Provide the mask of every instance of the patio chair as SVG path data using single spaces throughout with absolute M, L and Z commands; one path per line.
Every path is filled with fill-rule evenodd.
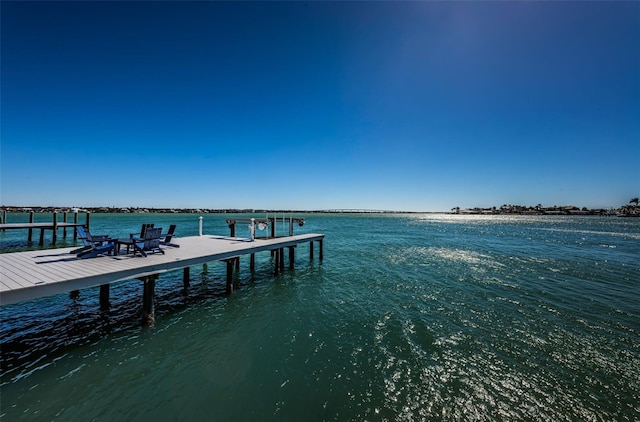
M 161 237 L 165 237 L 163 238 L 165 239 L 160 241 L 160 245 L 174 247 L 181 247 L 177 244 L 173 243 L 171 243 L 171 240 L 174 235 L 175 230 L 177 225 L 173 224 L 171 224 L 168 231 L 166 234 L 162 234 Z
M 79 237 L 77 238 L 82 239 L 84 246 L 71 252 L 76 253 L 78 258 L 90 258 L 105 254 L 114 253 L 115 245 L 112 238 L 111 240 L 108 236 L 92 236 L 86 228 L 82 226 L 77 226 L 78 233 Z
M 141 229 L 139 234 L 137 233 L 130 233 L 130 238 L 132 238 L 136 237 L 140 239 L 144 239 L 147 229 L 153 228 L 155 224 L 151 223 L 144 223 L 146 224 L 142 224 Z
M 129 254 L 131 249 L 136 241 L 138 241 L 144 238 L 147 230 L 154 227 L 154 223 L 146 223 L 141 226 L 140 233 L 129 233 L 129 238 L 119 238 L 117 245 L 117 253 L 119 253 L 119 248 L 122 246 L 126 246 L 126 253 Z
M 163 254 L 165 253 L 160 247 L 160 243 L 162 228 L 148 228 L 145 233 L 144 238 L 133 238 L 133 252 L 134 256 L 139 252 L 142 256 L 146 257 L 148 253 L 152 253 L 159 252 Z
M 76 230 L 78 235 L 78 239 L 82 241 L 83 245 L 82 247 L 73 250 L 68 253 L 72 254 L 78 254 L 90 250 L 95 246 L 101 245 L 112 239 L 107 235 L 91 235 L 88 229 L 84 226 L 76 226 Z

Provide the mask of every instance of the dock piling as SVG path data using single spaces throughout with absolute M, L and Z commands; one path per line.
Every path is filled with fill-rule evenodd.
M 280 272 L 283 272 L 284 270 L 284 248 L 279 248 L 279 255 L 278 264 L 280 268 Z
M 53 230 L 52 237 L 52 244 L 56 246 L 57 240 L 58 218 L 58 213 L 59 212 L 55 211 L 53 213 L 53 226 L 52 232 Z
M 28 243 L 32 243 L 32 239 L 33 229 L 29 228 L 28 231 Z M 29 216 L 29 222 L 30 224 L 34 223 L 34 211 L 30 211 Z
M 143 281 L 143 310 L 142 308 L 143 323 L 150 325 L 152 325 L 155 319 L 154 314 L 154 302 L 155 286 L 155 282 L 158 276 L 157 274 L 153 274 L 155 275 L 146 276 L 140 279 Z
M 275 249 L 271 251 L 271 253 L 274 259 L 274 275 L 276 275 L 276 276 L 280 274 L 279 257 L 280 249 Z
M 184 292 L 186 293 L 188 290 L 190 286 L 190 267 L 185 267 L 183 270 L 183 284 Z
M 233 291 L 233 273 L 234 259 L 230 259 L 226 260 L 226 289 L 227 293 L 232 293 Z
M 104 285 L 100 285 L 100 292 L 99 299 L 100 309 L 104 311 L 108 310 L 110 307 L 110 284 L 102 284 Z
M 292 270 L 294 269 L 295 255 L 295 246 L 289 246 L 289 269 Z
M 76 211 L 74 211 L 74 217 L 73 221 L 74 225 L 77 225 L 78 223 L 78 212 Z M 74 226 L 73 234 L 73 238 L 74 242 L 77 241 L 77 231 Z

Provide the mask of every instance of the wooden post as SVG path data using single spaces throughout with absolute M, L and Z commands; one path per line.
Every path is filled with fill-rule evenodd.
M 86 212 L 86 223 L 85 225 L 88 231 L 90 231 L 90 212 Z
M 279 249 L 276 249 L 271 251 L 274 257 L 274 274 L 277 276 L 279 273 Z
M 100 308 L 102 310 L 108 310 L 110 307 L 110 285 L 108 284 L 102 284 L 104 285 L 100 285 L 100 294 L 99 298 Z
M 186 267 L 184 268 L 183 269 L 183 287 L 185 292 L 189 289 L 190 285 L 190 267 Z
M 7 223 L 7 211 L 5 210 L 3 210 L 2 215 L 2 221 L 0 223 L 5 224 Z M 4 232 L 5 230 L 3 229 L 2 231 Z
M 294 269 L 295 255 L 295 246 L 289 246 L 289 269 L 292 270 Z
M 310 241 L 310 260 L 313 260 L 314 256 L 314 250 L 313 241 Z
M 29 228 L 28 233 L 28 242 L 31 243 L 32 241 L 32 237 L 33 229 Z M 34 212 L 32 211 L 30 211 L 29 219 L 29 223 L 33 223 L 34 221 Z
M 226 270 L 226 289 L 227 293 L 232 293 L 233 291 L 233 259 L 228 259 L 230 260 L 226 260 L 227 269 Z
M 319 242 L 319 261 L 322 261 L 323 259 L 323 239 L 321 239 L 317 242 Z
M 76 211 L 74 211 L 74 224 L 78 224 L 78 212 Z M 77 241 L 77 232 L 76 227 L 74 227 L 73 234 L 73 240 L 76 241 Z
M 235 263 L 234 261 L 235 265 L 235 269 L 238 273 L 240 270 L 240 259 L 239 257 L 234 259 Z
M 279 248 L 279 256 L 278 263 L 281 273 L 284 269 L 284 248 Z
M 57 240 L 58 219 L 58 215 L 57 211 L 54 211 L 53 214 L 53 225 L 52 244 L 56 246 Z
M 271 231 L 271 237 L 274 238 L 276 237 L 276 217 L 272 218 Z
M 230 224 L 229 223 L 230 233 L 230 237 L 234 237 L 236 236 L 235 231 L 235 222 Z
M 67 226 L 63 227 L 63 239 L 66 239 L 67 237 Z M 67 213 L 65 210 L 63 213 L 63 223 L 66 223 L 67 221 Z
M 143 317 L 143 323 L 147 324 L 152 325 L 154 321 L 154 298 L 155 282 L 157 275 L 150 275 L 152 276 L 147 276 L 142 279 L 144 285 L 143 290 L 143 307 L 142 311 Z
M 41 228 L 40 230 L 39 245 L 42 246 L 43 246 L 44 242 L 44 228 Z
M 255 253 L 252 253 L 250 256 L 250 271 L 251 273 L 255 272 Z
M 289 236 L 293 236 L 293 219 L 294 218 L 290 217 L 289 222 Z

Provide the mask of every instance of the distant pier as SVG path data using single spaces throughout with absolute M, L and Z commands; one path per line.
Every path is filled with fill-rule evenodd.
M 69 213 L 67 212 L 53 212 L 53 217 L 51 222 L 34 222 L 34 217 L 35 213 L 32 210 L 29 214 L 29 223 L 7 223 L 7 212 L 3 211 L 0 226 L 0 231 L 11 230 L 27 230 L 27 242 L 32 244 L 33 230 L 40 230 L 40 234 L 38 244 L 44 246 L 44 234 L 46 229 L 52 231 L 52 237 L 51 241 L 52 245 L 56 245 L 58 237 L 58 229 L 63 229 L 63 238 L 67 239 L 67 228 L 72 228 L 74 242 L 77 239 L 77 233 L 74 227 L 81 226 L 85 226 L 90 229 L 90 212 L 86 213 L 85 223 L 78 223 L 78 212 Z M 73 214 L 73 222 L 67 222 L 68 214 Z M 59 214 L 62 214 L 62 221 L 59 221 Z

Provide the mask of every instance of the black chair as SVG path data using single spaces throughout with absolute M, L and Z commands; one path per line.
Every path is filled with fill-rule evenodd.
M 177 244 L 173 243 L 171 243 L 171 240 L 174 235 L 175 230 L 177 225 L 173 224 L 171 224 L 168 231 L 166 234 L 162 234 L 161 237 L 164 237 L 164 240 L 161 240 L 160 245 L 174 247 L 181 247 Z
M 145 233 L 144 238 L 132 238 L 133 242 L 133 252 L 134 256 L 139 252 L 142 256 L 146 257 L 148 253 L 152 253 L 159 252 L 163 254 L 165 253 L 160 247 L 161 236 L 162 228 L 148 228 Z
M 134 239 L 132 238 L 136 237 L 142 239 L 145 237 L 146 230 L 154 227 L 154 224 L 152 223 L 145 223 L 147 224 L 142 224 L 141 229 L 139 234 L 137 233 L 130 233 L 130 238 Z

